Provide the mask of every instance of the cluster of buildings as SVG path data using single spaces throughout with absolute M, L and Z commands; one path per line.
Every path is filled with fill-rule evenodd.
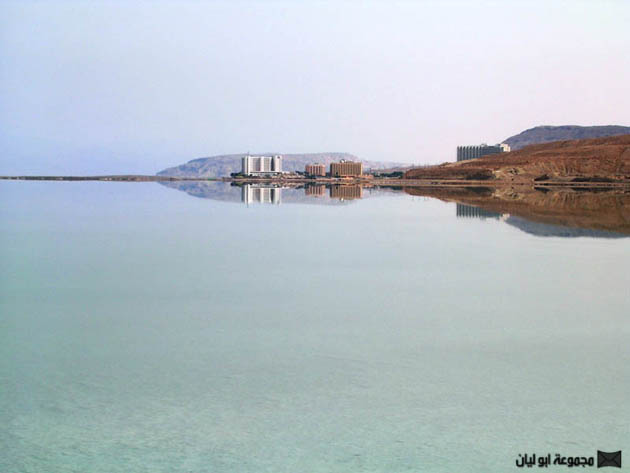
M 510 152 L 510 147 L 507 143 L 502 143 L 494 145 L 488 145 L 484 143 L 480 145 L 462 146 L 457 146 L 457 161 L 463 161 L 482 157 L 483 156 L 491 154 L 498 154 L 504 152 Z
M 309 177 L 358 177 L 363 175 L 363 166 L 361 162 L 342 160 L 330 164 L 330 168 L 327 172 L 326 165 L 318 163 L 309 164 L 305 166 L 304 174 Z M 247 176 L 266 177 L 270 177 L 277 176 L 282 174 L 282 157 L 278 155 L 272 156 L 248 156 L 242 157 L 242 174 Z
M 327 176 L 334 177 L 359 177 L 363 175 L 363 166 L 361 162 L 358 162 L 343 160 L 339 162 L 334 162 L 330 164 L 330 169 L 328 173 L 326 171 L 326 165 L 317 163 L 313 164 L 309 164 L 305 166 L 305 175 L 309 177 L 323 177 Z
M 355 177 L 359 177 L 363 176 L 363 164 L 359 162 L 344 160 L 330 163 L 328 170 L 326 164 L 318 163 L 311 163 L 306 165 L 304 169 L 304 175 L 309 178 L 328 177 L 334 178 Z M 242 157 L 242 169 L 241 174 L 246 176 L 261 177 L 271 177 L 283 175 L 282 166 L 282 157 L 278 155 L 270 156 L 248 156 Z M 479 145 L 457 146 L 457 161 L 464 161 L 479 158 L 483 156 L 502 153 L 511 151 L 510 146 L 505 143 L 501 143 L 493 145 L 483 143 Z

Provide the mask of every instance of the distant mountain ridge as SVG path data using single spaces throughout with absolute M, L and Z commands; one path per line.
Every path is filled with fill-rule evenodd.
M 526 146 L 551 142 L 581 139 L 610 137 L 619 135 L 630 134 L 630 127 L 616 125 L 598 126 L 587 126 L 566 125 L 562 126 L 538 126 L 527 130 L 503 140 L 503 143 L 507 143 L 513 151 L 518 150 Z
M 157 175 L 177 177 L 228 177 L 232 172 L 241 172 L 241 159 L 248 154 L 240 154 L 222 155 L 195 159 L 181 165 L 165 169 L 157 173 Z M 321 163 L 327 166 L 331 163 L 343 159 L 353 161 L 360 160 L 357 156 L 348 153 L 338 152 L 325 152 L 323 153 L 287 154 L 277 153 L 250 153 L 255 156 L 280 154 L 283 158 L 282 170 L 287 171 L 304 171 L 305 164 L 316 163 Z M 401 163 L 390 163 L 361 160 L 364 164 L 364 168 L 383 169 L 399 165 Z

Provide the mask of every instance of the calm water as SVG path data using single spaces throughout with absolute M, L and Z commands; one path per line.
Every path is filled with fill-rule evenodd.
M 597 449 L 630 451 L 630 274 L 630 238 L 566 237 L 494 214 L 477 215 L 451 203 L 393 192 L 363 192 L 362 199 L 315 197 L 283 191 L 278 205 L 255 203 L 268 197 L 244 197 L 241 190 L 217 184 L 215 199 L 199 198 L 159 184 L 0 182 L 0 471 L 5 472 L 479 472 L 514 471 L 519 452 L 593 456 Z

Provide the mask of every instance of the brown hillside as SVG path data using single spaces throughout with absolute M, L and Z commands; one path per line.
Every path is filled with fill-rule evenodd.
M 561 141 L 529 146 L 517 151 L 485 156 L 477 159 L 422 168 L 414 168 L 405 173 L 405 179 L 448 179 L 471 180 L 497 180 L 505 182 L 526 181 L 630 181 L 630 134 L 613 137 L 581 140 Z

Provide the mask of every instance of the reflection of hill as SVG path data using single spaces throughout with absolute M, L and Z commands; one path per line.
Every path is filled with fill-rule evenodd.
M 400 188 L 409 195 L 437 198 L 444 201 L 457 203 L 457 213 L 458 217 L 477 218 L 502 218 L 505 222 L 530 234 L 541 236 L 575 237 L 579 236 L 608 238 L 630 235 L 630 190 L 561 189 L 547 188 L 540 190 L 532 188 L 441 187 L 432 186 Z M 244 199 L 243 187 L 221 182 L 197 181 L 160 182 L 160 184 L 181 191 L 196 197 L 232 202 L 262 202 L 328 205 L 346 205 L 362 198 L 398 194 L 400 189 L 348 186 L 343 186 L 299 185 L 292 187 L 275 188 L 280 192 L 253 192 L 251 199 Z M 273 189 L 269 185 L 258 189 Z
M 221 182 L 201 181 L 176 181 L 174 182 L 160 182 L 161 185 L 182 191 L 192 196 L 202 198 L 231 202 L 243 202 L 242 186 L 236 186 Z M 347 200 L 331 199 L 328 192 L 322 194 L 321 192 L 311 193 L 309 189 L 302 186 L 297 186 L 293 187 L 282 187 L 280 201 L 283 204 L 290 203 L 324 205 L 342 205 L 351 203 Z
M 559 225 L 555 225 L 530 221 L 520 217 L 510 216 L 505 222 L 527 233 L 538 236 L 549 237 L 563 237 L 567 238 L 582 237 L 607 238 L 622 238 L 627 236 L 625 234 L 601 230 L 579 228 L 575 228 Z
M 377 195 L 394 195 L 402 192 L 402 188 L 394 189 L 388 188 L 364 187 L 357 185 L 347 185 L 298 184 L 279 188 L 280 192 L 274 194 L 274 203 L 290 203 L 324 205 L 348 205 L 354 200 L 367 198 Z M 158 183 L 164 186 L 185 192 L 190 195 L 196 197 L 229 202 L 242 202 L 251 200 L 243 197 L 243 189 L 247 186 L 260 189 L 266 189 L 277 188 L 271 185 L 260 185 L 256 184 L 244 185 L 230 185 L 229 183 L 212 181 L 169 181 Z M 254 201 L 259 200 L 256 196 L 252 196 Z
M 191 196 L 216 200 L 232 202 L 241 202 L 241 192 L 240 188 L 223 183 L 207 181 L 174 181 L 172 182 L 161 182 L 158 184 L 174 189 L 185 192 Z
M 612 190 L 596 191 L 592 190 L 552 189 L 537 190 L 530 188 L 523 190 L 511 188 L 452 188 L 434 187 L 416 188 L 405 188 L 405 192 L 412 195 L 433 197 L 443 200 L 479 207 L 487 211 L 519 217 L 534 222 L 573 229 L 583 229 L 630 234 L 630 191 Z M 525 226 L 520 220 L 512 220 L 511 224 L 526 231 Z M 529 226 L 530 233 L 535 233 L 536 227 Z M 596 234 L 585 234 L 581 236 L 597 236 Z M 542 232 L 544 227 L 537 227 Z M 559 233 L 557 227 L 554 232 Z

